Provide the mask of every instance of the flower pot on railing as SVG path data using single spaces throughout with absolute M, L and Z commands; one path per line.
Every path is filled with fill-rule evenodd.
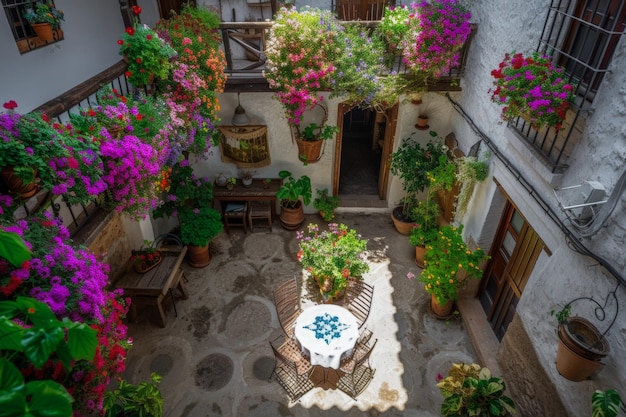
M 15 173 L 13 167 L 3 167 L 0 173 L 0 177 L 7 188 L 12 194 L 16 194 L 25 199 L 33 196 L 37 192 L 38 188 L 36 182 L 26 182 Z M 36 178 L 38 170 L 34 169 L 33 177 Z

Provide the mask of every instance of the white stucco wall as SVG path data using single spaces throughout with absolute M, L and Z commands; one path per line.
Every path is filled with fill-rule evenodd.
M 626 132 L 623 126 L 626 119 L 626 102 L 624 98 L 626 79 L 626 42 L 622 39 L 607 75 L 594 101 L 594 113 L 588 116 L 584 137 L 569 160 L 570 168 L 561 176 L 554 175 L 535 158 L 530 150 L 499 119 L 501 107 L 490 101 L 491 70 L 495 69 L 507 51 L 532 51 L 537 45 L 547 10 L 545 2 L 539 0 L 502 6 L 498 1 L 472 2 L 473 20 L 479 28 L 471 48 L 466 75 L 462 81 L 463 93 L 458 102 L 478 127 L 528 180 L 534 189 L 563 219 L 552 191 L 554 184 L 575 185 L 584 180 L 600 181 L 610 191 L 626 167 Z M 612 347 L 604 369 L 587 382 L 571 382 L 560 376 L 555 367 L 557 337 L 555 331 L 556 320 L 548 313 L 578 296 L 592 296 L 601 304 L 617 282 L 592 260 L 571 250 L 557 223 L 550 219 L 499 159 L 491 157 L 491 179 L 478 187 L 472 202 L 473 208 L 463 220 L 468 234 L 485 239 L 485 231 L 493 228 L 492 224 L 499 220 L 498 213 L 483 217 L 487 213 L 496 190 L 492 178 L 496 179 L 552 253 L 549 257 L 545 251 L 541 254 L 525 288 L 517 309 L 538 356 L 540 363 L 555 384 L 569 415 L 578 417 L 589 416 L 592 390 L 615 388 L 626 397 L 626 364 L 621 360 L 626 354 L 624 339 L 626 313 L 622 310 L 607 336 Z M 607 259 L 624 275 L 626 259 L 623 248 L 626 239 L 623 197 L 605 228 L 595 238 L 583 240 L 586 244 Z M 461 147 L 477 137 L 459 114 L 451 120 Z M 626 293 L 620 288 L 616 294 L 623 305 Z M 591 319 L 592 311 L 574 310 L 573 313 L 584 314 Z M 615 304 L 609 304 L 609 314 L 615 313 Z M 605 322 L 598 325 L 602 331 L 609 325 Z
M 17 101 L 19 106 L 17 110 L 23 113 L 29 111 L 73 87 L 108 67 L 119 60 L 117 40 L 124 30 L 118 2 L 101 2 L 97 0 L 87 0 L 78 2 L 67 0 L 56 0 L 54 4 L 65 13 L 65 20 L 61 23 L 64 34 L 64 40 L 55 43 L 21 55 L 16 46 L 6 17 L 0 18 L 0 55 L 2 59 L 0 65 L 0 104 L 11 100 Z

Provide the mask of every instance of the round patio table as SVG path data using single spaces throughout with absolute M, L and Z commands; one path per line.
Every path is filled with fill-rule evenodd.
M 309 357 L 312 365 L 317 365 L 327 368 L 339 369 L 342 358 L 350 355 L 359 336 L 357 318 L 345 308 L 331 304 L 320 304 L 305 309 L 298 317 L 295 324 L 295 337 L 299 343 L 305 355 Z

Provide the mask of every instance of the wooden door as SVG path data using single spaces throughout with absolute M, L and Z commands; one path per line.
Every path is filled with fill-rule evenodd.
M 487 314 L 487 319 L 499 340 L 503 338 L 509 324 L 512 320 L 518 303 L 529 276 L 544 245 L 540 238 L 513 204 L 507 202 L 504 212 L 501 218 L 495 240 L 490 254 L 491 258 L 484 275 L 479 292 L 480 303 Z
M 388 109 L 383 113 L 377 113 L 374 124 L 373 140 L 377 142 L 379 138 L 382 142 L 382 151 L 380 160 L 378 180 L 378 193 L 381 200 L 387 199 L 387 187 L 389 175 L 389 165 L 390 155 L 393 150 L 399 105 L 397 102 L 392 108 Z M 337 122 L 336 124 L 339 129 L 336 139 L 335 150 L 335 157 L 333 171 L 333 195 L 338 195 L 339 191 L 340 176 L 341 172 L 342 140 L 344 129 L 344 115 L 348 113 L 354 106 L 353 104 L 339 103 Z

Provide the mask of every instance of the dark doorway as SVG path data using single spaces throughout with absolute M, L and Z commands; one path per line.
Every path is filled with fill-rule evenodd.
M 370 196 L 378 197 L 379 193 L 378 189 L 381 154 L 382 154 L 381 145 L 378 140 L 374 140 L 375 120 L 376 112 L 370 109 L 354 108 L 344 115 L 341 154 L 341 173 L 339 183 L 339 195 Z

